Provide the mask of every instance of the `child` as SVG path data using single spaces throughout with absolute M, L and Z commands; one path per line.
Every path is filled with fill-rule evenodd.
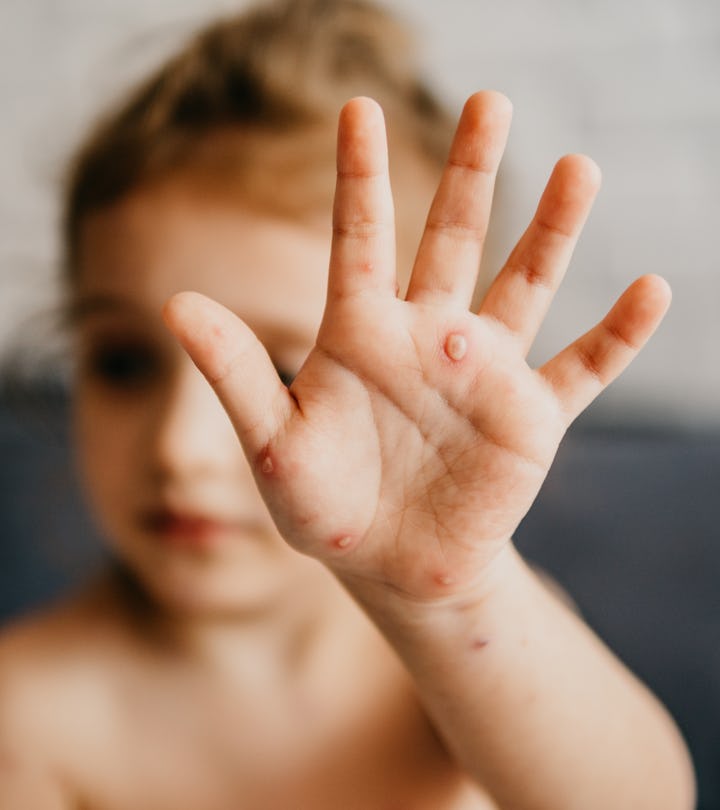
M 0 808 L 28 810 L 377 810 L 397 808 L 690 808 L 694 795 L 685 747 L 663 709 L 521 560 L 509 539 L 537 493 L 568 423 L 628 364 L 657 325 L 670 300 L 665 283 L 652 276 L 635 281 L 601 323 L 536 371 L 523 360 L 567 264 L 599 182 L 597 168 L 583 156 L 567 156 L 556 165 L 532 222 L 475 313 L 469 308 L 497 169 L 510 121 L 509 103 L 497 93 L 477 93 L 465 105 L 410 276 L 399 291 L 394 266 L 411 267 L 411 241 L 435 177 L 447 119 L 414 75 L 396 24 L 366 3 L 299 0 L 220 23 L 198 37 L 100 126 L 78 157 L 69 186 L 66 221 L 68 298 L 79 355 L 73 398 L 79 459 L 89 498 L 120 562 L 118 569 L 72 600 L 7 631 L 0 643 Z M 332 245 L 326 240 L 327 157 L 339 102 L 361 91 L 379 98 L 388 115 L 399 212 L 397 252 L 381 112 L 372 100 L 354 97 L 340 111 Z M 164 328 L 161 314 L 203 375 Z

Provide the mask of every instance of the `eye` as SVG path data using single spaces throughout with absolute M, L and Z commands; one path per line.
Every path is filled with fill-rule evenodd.
M 140 343 L 131 342 L 125 343 L 121 342 L 95 346 L 90 351 L 85 364 L 86 373 L 93 379 L 111 388 L 126 390 L 147 386 L 157 379 L 161 370 L 161 358 L 158 352 L 151 347 Z

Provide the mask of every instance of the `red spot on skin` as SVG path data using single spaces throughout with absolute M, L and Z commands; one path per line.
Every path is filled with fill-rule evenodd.
M 443 573 L 444 574 L 438 574 L 434 577 L 435 583 L 443 587 L 447 587 L 453 585 L 455 581 L 453 577 Z
M 466 337 L 459 333 L 450 333 L 445 340 L 444 349 L 446 354 L 452 361 L 459 361 L 463 359 L 467 353 L 468 346 Z
M 489 640 L 482 638 L 477 638 L 472 641 L 471 646 L 471 650 L 476 651 L 481 650 L 489 644 Z
M 334 538 L 331 544 L 338 549 L 345 550 L 351 546 L 353 542 L 353 538 L 349 535 L 341 535 L 341 536 Z
M 269 450 L 265 448 L 258 454 L 257 465 L 261 473 L 266 476 L 272 475 L 275 470 L 275 464 Z

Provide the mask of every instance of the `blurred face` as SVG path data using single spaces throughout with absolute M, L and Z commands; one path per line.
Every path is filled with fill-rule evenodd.
M 277 533 L 257 492 L 248 465 L 228 419 L 208 384 L 162 325 L 160 313 L 165 300 L 179 290 L 196 290 L 216 299 L 238 313 L 264 343 L 281 376 L 289 382 L 312 347 L 323 309 L 329 246 L 327 233 L 254 213 L 233 198 L 194 183 L 190 177 L 175 177 L 137 191 L 114 206 L 88 216 L 80 240 L 80 275 L 76 290 L 76 331 L 80 356 L 75 395 L 75 416 L 80 465 L 90 502 L 117 553 L 129 564 L 151 595 L 167 608 L 190 613 L 256 611 L 298 593 L 318 571 L 318 564 L 290 550 Z

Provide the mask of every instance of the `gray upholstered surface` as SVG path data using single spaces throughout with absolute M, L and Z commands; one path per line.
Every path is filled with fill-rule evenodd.
M 702 810 L 720 807 L 720 435 L 647 434 L 618 430 L 610 432 L 575 432 L 568 436 L 541 495 L 517 534 L 521 549 L 553 573 L 577 602 L 586 619 L 632 669 L 647 682 L 671 710 L 689 742 L 700 778 Z
M 517 534 L 521 549 L 553 574 L 573 596 L 589 622 L 668 705 L 689 741 L 699 774 L 701 789 L 701 810 L 720 810 L 720 505 L 720 435 L 691 435 L 631 430 L 592 430 L 578 426 L 568 435 L 541 496 Z M 100 557 L 98 542 L 81 508 L 67 448 L 62 399 L 52 399 L 41 409 L 11 409 L 0 404 L 0 622 L 45 601 L 81 580 Z

